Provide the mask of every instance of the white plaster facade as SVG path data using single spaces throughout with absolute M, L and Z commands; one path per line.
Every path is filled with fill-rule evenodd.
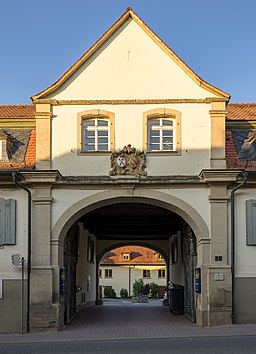
M 107 286 L 111 286 L 115 291 L 117 297 L 120 297 L 120 293 L 121 289 L 126 289 L 131 296 L 133 295 L 132 288 L 133 283 L 134 284 L 135 280 L 143 279 L 144 285 L 152 283 L 152 282 L 162 287 L 166 287 L 166 277 L 158 278 L 158 270 L 165 270 L 165 266 L 136 265 L 132 266 L 116 266 L 112 266 L 104 265 L 100 267 L 102 275 L 99 280 L 99 284 L 102 288 L 103 293 L 104 295 L 104 288 Z M 112 278 L 105 278 L 105 269 L 112 269 Z M 150 270 L 150 277 L 146 278 L 143 278 L 143 270 Z

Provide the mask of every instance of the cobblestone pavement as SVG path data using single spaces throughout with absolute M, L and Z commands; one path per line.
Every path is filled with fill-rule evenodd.
M 160 302 L 154 302 L 143 304 L 119 301 L 113 302 L 109 301 L 102 306 L 97 306 L 89 307 L 79 313 L 73 321 L 71 325 L 67 326 L 60 331 L 53 331 L 37 332 L 20 335 L 21 334 L 0 334 L 0 343 L 21 342 L 54 341 L 69 341 L 119 339 L 165 338 L 215 336 L 256 335 L 256 324 L 250 325 L 232 325 L 216 327 L 199 327 L 187 320 L 185 316 L 171 314 L 168 307 L 162 306 Z

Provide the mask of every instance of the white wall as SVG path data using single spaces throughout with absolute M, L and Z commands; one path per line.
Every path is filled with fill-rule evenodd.
M 122 288 L 127 289 L 129 294 L 129 266 L 112 266 L 105 265 L 100 267 L 102 273 L 102 277 L 100 278 L 99 285 L 103 286 L 111 286 L 116 292 L 116 296 L 120 298 L 120 291 Z M 160 286 L 166 286 L 166 278 L 158 278 L 158 269 L 166 269 L 166 266 L 152 266 L 147 265 L 143 266 L 130 266 L 130 282 L 131 296 L 132 294 L 132 285 L 134 281 L 139 279 L 143 279 L 144 285 L 154 282 Z M 151 278 L 143 278 L 143 269 L 149 269 L 151 274 Z M 105 269 L 112 269 L 112 278 L 105 278 Z
M 161 155 L 147 155 L 146 164 L 146 169 L 149 176 L 174 175 L 198 175 L 202 169 L 209 168 L 210 158 L 210 118 L 209 116 L 210 104 L 168 104 L 164 105 L 97 105 L 83 106 L 79 105 L 61 106 L 53 106 L 52 133 L 52 169 L 56 169 L 60 171 L 62 175 L 83 175 L 88 176 L 109 175 L 110 167 L 110 153 L 97 155 L 89 154 L 81 156 L 77 154 L 78 139 L 77 128 L 77 114 L 86 110 L 99 109 L 113 112 L 115 115 L 115 145 L 114 150 L 122 149 L 126 145 L 130 144 L 140 150 L 143 150 L 143 112 L 153 109 L 160 108 L 167 108 L 177 110 L 181 112 L 181 156 Z
M 182 261 L 182 256 L 181 252 L 182 248 L 181 245 L 181 241 L 180 232 L 178 232 L 177 235 L 173 236 L 169 239 L 169 245 L 170 249 L 169 254 L 170 254 L 169 267 L 170 281 L 176 284 L 183 285 L 184 285 L 184 265 Z M 178 246 L 178 260 L 176 263 L 172 263 L 171 254 L 171 245 L 173 241 L 177 238 Z
M 76 302 L 77 306 L 84 304 L 92 304 L 96 299 L 96 244 L 94 235 L 89 235 L 93 238 L 95 247 L 94 248 L 94 263 L 90 263 L 87 259 L 88 241 L 88 231 L 83 228 L 83 224 L 79 224 L 79 233 L 78 256 L 78 261 L 76 271 L 77 271 L 76 278 L 76 285 L 82 289 L 77 292 L 76 298 Z M 85 293 L 85 302 L 82 303 L 81 298 L 82 300 L 82 293 Z
M 236 250 L 235 255 L 235 271 L 236 277 L 256 277 L 256 246 L 246 246 L 246 200 L 252 199 L 256 199 L 256 193 L 254 188 L 249 189 L 241 188 L 235 194 L 235 246 Z
M 16 279 L 21 277 L 21 269 L 13 268 L 11 264 L 11 255 L 18 253 L 25 258 L 25 269 L 27 264 L 27 239 L 28 217 L 28 212 L 27 207 L 28 199 L 27 194 L 24 190 L 2 189 L 0 191 L 0 198 L 7 199 L 11 199 L 11 198 L 16 200 L 16 245 L 5 245 L 0 248 L 0 275 L 2 275 L 4 279 Z
M 191 79 L 187 75 L 134 21 L 129 20 L 84 64 L 77 71 L 56 93 L 47 96 L 50 98 L 61 99 L 105 99 L 164 98 L 198 98 L 211 97 L 214 95 L 201 88 Z

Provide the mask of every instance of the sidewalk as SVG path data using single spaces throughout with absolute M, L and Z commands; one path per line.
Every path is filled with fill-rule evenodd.
M 80 312 L 74 320 L 71 325 L 67 326 L 62 330 L 58 332 L 54 331 L 37 332 L 20 335 L 21 334 L 0 334 L 0 343 L 23 342 L 73 341 L 99 340 L 118 339 L 134 339 L 188 337 L 215 336 L 227 336 L 256 335 L 256 324 L 240 325 L 232 325 L 217 327 L 199 327 L 187 320 L 185 316 L 179 315 L 175 316 L 169 313 L 169 308 L 164 306 L 160 306 L 156 303 L 139 304 L 126 302 L 111 302 L 111 301 L 102 306 L 96 306 L 90 307 Z

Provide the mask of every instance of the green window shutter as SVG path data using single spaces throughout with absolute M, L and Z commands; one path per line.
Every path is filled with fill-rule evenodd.
M 255 245 L 256 245 L 256 200 L 247 200 L 246 203 L 246 243 L 248 246 Z
M 16 244 L 16 200 L 12 199 L 9 199 L 5 200 L 0 200 L 0 244 L 7 244 L 11 245 Z
M 6 244 L 16 244 L 16 200 L 12 199 L 8 199 L 7 201 L 6 199 Z
M 6 235 L 5 228 L 6 225 L 5 220 L 5 200 L 1 199 L 3 200 L 0 200 L 0 244 L 5 244 L 5 233 Z

